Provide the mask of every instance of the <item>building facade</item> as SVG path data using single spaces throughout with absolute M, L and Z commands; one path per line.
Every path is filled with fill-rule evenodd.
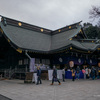
M 51 30 L 40 27 L 33 25 L 28 24 L 23 22 L 12 19 L 2 16 L 1 15 L 0 30 L 0 68 L 2 71 L 0 72 L 2 72 L 6 69 L 19 69 L 28 70 L 30 65 L 30 58 L 35 58 L 35 64 L 42 64 L 50 66 L 51 69 L 53 65 L 56 65 L 60 67 L 58 68 L 62 68 L 66 65 L 68 65 L 69 61 L 74 61 L 75 65 L 81 65 L 85 63 L 89 64 L 90 65 L 96 65 L 98 61 L 100 56 L 99 52 L 100 48 L 100 41 L 95 39 L 88 39 L 82 28 L 82 27 L 80 23 L 82 22 L 78 22 L 53 31 Z

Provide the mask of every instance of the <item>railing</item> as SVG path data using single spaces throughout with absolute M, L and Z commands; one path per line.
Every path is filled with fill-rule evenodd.
M 16 73 L 24 73 L 28 72 L 29 69 L 25 68 L 15 68 L 13 69 L 0 69 L 0 72 L 3 72 L 4 73 L 4 77 L 7 78 L 11 78 L 13 74 L 14 75 Z

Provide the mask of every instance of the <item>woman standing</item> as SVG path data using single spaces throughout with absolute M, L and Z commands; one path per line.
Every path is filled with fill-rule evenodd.
M 83 66 L 82 72 L 84 75 L 84 79 L 86 79 L 86 75 L 85 66 Z
M 76 70 L 72 69 L 72 81 L 75 81 L 75 71 Z

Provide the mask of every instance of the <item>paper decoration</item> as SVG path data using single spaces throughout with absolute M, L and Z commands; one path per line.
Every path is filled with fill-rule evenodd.
M 31 58 L 30 61 L 30 72 L 34 72 L 35 62 L 35 58 Z

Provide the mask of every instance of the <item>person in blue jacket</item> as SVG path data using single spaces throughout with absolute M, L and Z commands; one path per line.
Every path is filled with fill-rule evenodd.
M 79 66 L 77 66 L 76 71 L 76 79 L 80 80 L 79 79 L 80 75 L 80 70 Z
M 41 77 L 41 70 L 39 66 L 37 68 L 37 84 L 36 85 L 40 84 L 39 83 L 39 81 L 41 85 L 42 84 Z

